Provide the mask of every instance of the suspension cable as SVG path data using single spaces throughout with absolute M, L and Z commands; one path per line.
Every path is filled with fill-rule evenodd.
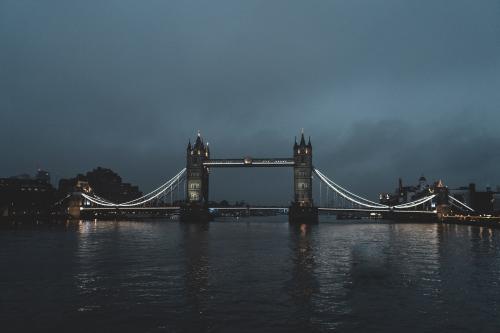
M 165 192 L 169 193 L 175 187 L 171 186 L 179 182 L 184 175 L 187 168 L 184 168 L 176 175 L 171 179 L 156 189 L 152 191 L 147 194 L 133 200 L 117 204 L 118 203 L 113 203 L 105 199 L 99 197 L 95 195 L 94 196 L 90 196 L 82 192 L 82 196 L 93 203 L 98 205 L 110 207 L 129 207 L 138 206 L 145 203 L 150 201 L 165 193 Z M 170 189 L 169 192 L 166 191 Z
M 331 188 L 336 192 L 345 198 L 360 205 L 361 205 L 372 208 L 389 208 L 389 206 L 374 202 L 367 199 L 359 196 L 351 192 L 340 186 L 332 181 L 327 177 L 320 171 L 318 169 L 314 169 L 315 173 Z M 341 192 L 343 191 L 360 200 L 363 200 L 369 203 L 369 204 L 357 201 L 357 200 Z M 338 190 L 341 189 L 342 191 Z
M 468 206 L 464 203 L 454 197 L 450 195 L 448 195 L 449 199 L 451 199 L 462 206 L 466 208 L 472 212 L 476 211 L 472 208 Z
M 332 189 L 346 199 L 359 205 L 364 206 L 370 208 L 389 208 L 389 206 L 379 204 L 375 205 L 372 205 L 361 202 L 356 200 L 341 192 L 341 191 L 331 184 L 328 181 L 325 177 L 321 172 L 317 172 L 317 169 L 315 169 L 316 172 L 319 177 Z M 363 200 L 370 201 L 363 198 Z M 345 191 L 349 193 L 351 192 Z
M 322 180 L 332 189 L 339 195 L 353 203 L 370 208 L 381 208 L 402 209 L 415 207 L 429 201 L 433 199 L 437 195 L 432 195 L 421 198 L 411 202 L 405 203 L 399 205 L 391 206 L 380 204 L 359 196 L 351 192 L 337 184 L 330 179 L 326 176 L 318 169 L 314 169 L 315 172 L 319 177 Z M 360 200 L 368 202 L 369 204 L 362 202 L 356 200 L 349 196 L 350 195 Z M 344 194 L 342 191 L 346 192 L 348 194 Z
M 398 205 L 391 207 L 394 208 L 400 209 L 403 208 L 411 208 L 425 203 L 433 199 L 436 195 L 432 195 L 410 202 L 404 204 Z

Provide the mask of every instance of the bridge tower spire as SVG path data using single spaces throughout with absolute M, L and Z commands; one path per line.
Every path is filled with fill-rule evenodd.
M 306 145 L 303 128 L 302 130 L 300 142 L 298 145 L 296 141 L 293 147 L 294 171 L 294 201 L 293 201 L 289 211 L 289 222 L 308 223 L 317 223 L 318 219 L 318 213 L 317 208 L 313 206 L 312 187 L 312 171 L 313 171 L 312 156 L 313 149 L 310 139 Z

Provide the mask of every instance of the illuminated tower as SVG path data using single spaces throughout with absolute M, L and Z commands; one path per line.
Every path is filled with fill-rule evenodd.
M 203 205 L 208 204 L 208 169 L 202 164 L 210 158 L 208 143 L 205 145 L 199 131 L 194 146 L 189 142 L 187 147 L 186 182 L 187 191 L 186 192 L 186 203 L 195 203 Z
M 294 169 L 294 200 L 289 210 L 289 223 L 318 223 L 318 209 L 313 205 L 312 190 L 312 173 L 313 169 L 312 160 L 312 147 L 310 139 L 306 145 L 303 130 L 301 136 L 300 143 L 295 142 L 293 149 Z
M 306 145 L 303 131 L 302 131 L 299 145 L 295 140 L 294 149 L 294 194 L 295 192 L 294 202 L 303 207 L 310 207 L 313 205 L 312 192 L 312 146 L 309 137 L 309 141 Z

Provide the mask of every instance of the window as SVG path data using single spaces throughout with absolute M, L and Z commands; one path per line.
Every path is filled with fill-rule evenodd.
M 190 184 L 189 182 L 189 189 L 198 189 L 200 188 L 200 184 L 195 182 L 191 182 Z
M 297 171 L 296 175 L 299 177 L 304 177 L 306 176 L 306 172 L 304 171 L 299 171 L 301 170 Z
M 297 189 L 302 190 L 306 189 L 308 188 L 308 184 L 303 182 L 301 182 L 297 184 Z

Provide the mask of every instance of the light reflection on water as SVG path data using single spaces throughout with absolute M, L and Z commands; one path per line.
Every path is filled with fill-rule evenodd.
M 207 225 L 184 224 L 170 221 L 129 222 L 85 221 L 58 227 L 27 227 L 0 231 L 2 277 L 0 287 L 2 296 L 0 320 L 15 329 L 33 330 L 42 328 L 63 329 L 69 326 L 76 331 L 112 330 L 133 331 L 205 332 L 264 331 L 412 331 L 455 330 L 497 332 L 500 294 L 500 240 L 497 230 L 469 226 L 372 222 L 324 223 L 312 226 L 290 226 L 282 218 L 255 218 L 248 219 L 217 221 Z

